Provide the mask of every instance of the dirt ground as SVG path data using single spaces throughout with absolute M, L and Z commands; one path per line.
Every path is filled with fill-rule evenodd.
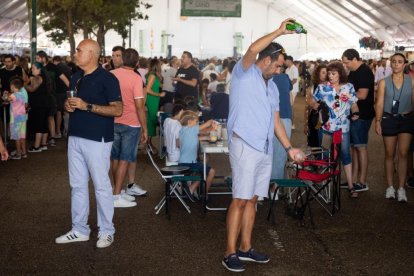
M 115 241 L 111 247 L 104 249 L 96 249 L 96 208 L 92 185 L 90 190 L 91 198 L 90 224 L 92 229 L 91 241 L 64 245 L 55 244 L 54 239 L 70 229 L 70 193 L 67 168 L 66 141 L 60 140 L 55 148 L 42 153 L 31 153 L 27 159 L 0 163 L 0 264 L 0 275 L 223 275 L 228 273 L 221 264 L 225 246 L 225 211 L 210 211 L 203 217 L 201 203 L 190 203 L 192 213 L 188 214 L 176 200 L 172 200 L 170 221 L 163 213 L 156 215 L 153 209 L 164 193 L 163 182 L 151 165 L 144 152 L 139 153 L 137 180 L 149 192 L 148 196 L 137 198 L 138 207 L 115 209 L 114 223 L 116 228 Z M 254 248 L 269 255 L 271 261 L 264 265 L 248 263 L 245 273 L 249 275 L 412 275 L 414 268 L 414 190 L 407 189 L 408 203 L 404 204 L 384 199 L 385 183 L 383 168 L 383 141 L 371 130 L 369 148 L 370 161 L 368 182 L 370 190 L 362 193 L 358 199 L 350 199 L 346 193 L 341 194 L 342 209 L 332 217 L 314 201 L 312 205 L 316 227 L 312 228 L 309 223 L 304 227 L 299 225 L 297 220 L 285 214 L 283 204 L 277 202 L 276 225 L 272 225 L 265 219 L 268 208 L 268 202 L 259 203 L 254 233 Z M 297 128 L 293 133 L 292 141 L 297 147 L 306 143 L 302 130 L 304 97 L 297 97 L 295 119 Z M 211 156 L 211 164 L 222 176 L 230 173 L 227 155 Z M 229 201 L 228 197 L 211 198 L 211 205 L 226 205 Z M 160 167 L 165 163 L 159 160 Z

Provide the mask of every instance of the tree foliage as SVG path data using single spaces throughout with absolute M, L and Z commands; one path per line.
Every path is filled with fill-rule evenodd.
M 48 36 L 54 42 L 59 45 L 65 40 L 69 41 L 71 49 L 71 55 L 74 55 L 75 45 L 75 34 L 83 32 L 85 38 L 95 36 L 100 46 L 103 48 L 105 35 L 111 29 L 119 33 L 124 40 L 128 37 L 128 28 L 130 21 L 140 19 L 147 20 L 149 17 L 140 10 L 145 9 L 149 9 L 151 5 L 140 0 L 46 0 L 38 0 L 38 6 L 40 17 L 40 22 L 45 31 L 49 32 Z

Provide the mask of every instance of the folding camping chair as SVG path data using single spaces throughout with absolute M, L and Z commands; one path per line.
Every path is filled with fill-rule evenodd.
M 341 170 L 340 165 L 341 153 L 342 131 L 335 131 L 330 140 L 324 143 L 325 147 L 317 148 L 313 148 L 306 160 L 301 165 L 294 162 L 288 167 L 291 174 L 289 179 L 274 179 L 270 181 L 278 185 L 271 202 L 267 218 L 269 221 L 271 217 L 274 224 L 273 207 L 277 192 L 279 188 L 287 188 L 291 189 L 288 195 L 291 200 L 292 194 L 296 194 L 296 198 L 293 202 L 296 215 L 302 220 L 306 210 L 308 208 L 312 225 L 314 224 L 312 214 L 310 207 L 310 201 L 315 200 L 332 216 L 340 207 L 340 191 L 339 187 L 340 183 Z M 297 204 L 300 199 L 300 205 Z
M 153 166 L 156 170 L 163 180 L 165 184 L 165 194 L 163 197 L 155 207 L 156 214 L 158 214 L 165 205 L 166 214 L 169 218 L 169 202 L 172 197 L 177 198 L 189 214 L 191 212 L 190 208 L 185 202 L 182 195 L 178 192 L 177 188 L 183 183 L 189 181 L 200 181 L 203 186 L 203 181 L 202 176 L 188 175 L 191 171 L 189 167 L 176 165 L 168 166 L 163 168 L 159 168 L 154 159 L 152 155 L 152 150 L 150 144 L 146 148 L 147 154 Z

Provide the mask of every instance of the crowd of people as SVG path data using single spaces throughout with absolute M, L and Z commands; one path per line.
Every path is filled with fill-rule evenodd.
M 29 69 L 30 60 L 9 54 L 1 56 L 2 67 L 0 71 L 2 108 L 2 127 L 6 132 L 6 138 L 15 141 L 15 150 L 9 153 L 0 139 L 1 160 L 27 158 L 29 153 L 40 153 L 56 145 L 58 139 L 68 137 L 68 156 L 72 206 L 72 229 L 56 239 L 56 243 L 68 243 L 89 240 L 90 230 L 88 223 L 89 207 L 88 181 L 90 175 L 95 188 L 99 228 L 97 248 L 109 247 L 114 241 L 115 228 L 112 221 L 115 208 L 136 206 L 136 197 L 147 193 L 136 181 L 136 160 L 139 144 L 148 144 L 154 156 L 161 151 L 170 163 L 188 166 L 196 173 L 203 174 L 203 165 L 198 157 L 199 137 L 218 128 L 217 119 L 227 123 L 233 187 L 233 198 L 227 213 L 227 246 L 222 264 L 231 271 L 244 271 L 241 261 L 268 262 L 270 258 L 252 249 L 251 237 L 258 198 L 268 196 L 270 179 L 285 178 L 285 164 L 288 157 L 300 163 L 305 156 L 300 149 L 293 148 L 289 141 L 295 126 L 294 114 L 299 117 L 294 104 L 297 93 L 306 95 L 305 124 L 303 129 L 310 147 L 317 147 L 325 144 L 337 130 L 342 134 L 341 155 L 346 181 L 340 185 L 348 189 L 350 198 L 357 198 L 361 192 L 367 191 L 369 131 L 373 120 L 375 132 L 383 137 L 385 152 L 384 162 L 386 181 L 385 198 L 408 202 L 404 186 L 414 187 L 413 163 L 414 103 L 414 58 L 408 61 L 403 53 L 395 53 L 389 59 L 383 58 L 378 65 L 373 61 L 363 61 L 355 49 L 347 49 L 339 60 L 296 62 L 281 45 L 272 41 L 280 36 L 294 33 L 286 29 L 287 18 L 278 29 L 254 42 L 240 60 L 228 58 L 221 61 L 214 57 L 204 61 L 195 60 L 190 51 L 184 51 L 181 57 L 144 59 L 133 48 L 113 47 L 112 57 L 101 57 L 98 42 L 88 39 L 84 40 L 77 46 L 74 63 L 70 58 L 50 57 L 43 51 L 39 51 Z M 182 185 L 191 201 L 196 201 L 199 182 Z M 165 148 L 157 148 L 152 140 L 157 134 L 157 126 L 164 129 Z M 216 171 L 207 165 L 207 188 L 211 185 Z M 160 111 L 170 115 L 160 127 L 158 118 Z M 394 187 L 395 161 L 397 165 L 398 184 Z M 269 189 L 272 197 L 276 187 Z M 240 236 L 240 248 L 235 247 Z M 33 141 L 27 148 L 27 140 Z

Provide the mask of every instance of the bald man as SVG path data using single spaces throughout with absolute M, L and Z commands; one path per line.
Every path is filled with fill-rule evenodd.
M 81 42 L 76 49 L 75 60 L 81 70 L 73 75 L 70 84 L 70 89 L 77 92 L 76 97 L 69 98 L 65 103 L 65 108 L 70 114 L 68 138 L 68 150 L 69 178 L 71 190 L 72 229 L 67 233 L 55 239 L 58 244 L 86 241 L 89 241 L 90 229 L 88 224 L 89 204 L 88 180 L 90 176 L 94 185 L 97 205 L 97 217 L 99 232 L 96 247 L 101 248 L 109 247 L 113 242 L 115 230 L 112 222 L 114 209 L 111 183 L 108 175 L 110 167 L 110 154 L 114 136 L 114 117 L 122 115 L 122 107 L 120 87 L 116 77 L 99 66 L 98 61 L 100 54 L 100 47 L 96 41 L 86 39 Z

